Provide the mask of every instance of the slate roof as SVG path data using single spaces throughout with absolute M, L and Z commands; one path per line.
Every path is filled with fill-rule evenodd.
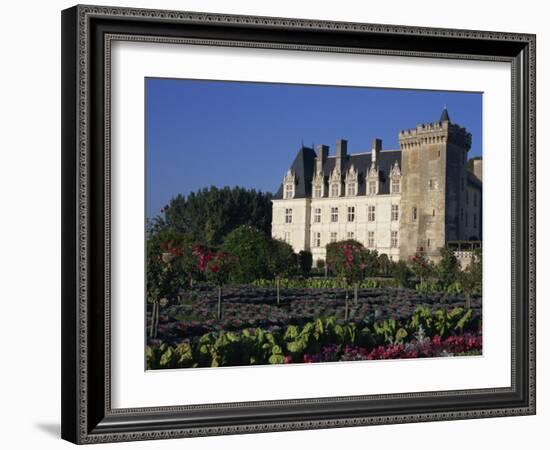
M 439 121 L 442 122 L 446 121 L 450 122 L 450 118 L 446 107 L 445 107 L 442 112 Z
M 316 155 L 314 150 L 308 147 L 302 147 L 299 151 L 290 169 L 296 176 L 295 194 L 293 198 L 304 198 L 311 197 L 311 185 L 315 168 L 315 161 Z M 395 162 L 401 167 L 401 150 L 383 150 L 378 152 L 376 164 L 379 170 L 379 194 L 390 194 L 390 184 L 389 173 Z M 358 173 L 358 195 L 365 195 L 366 191 L 365 183 L 365 179 L 367 172 L 371 165 L 371 153 L 360 153 L 348 155 L 343 166 L 343 174 L 346 174 L 349 167 L 353 164 Z M 336 156 L 329 156 L 326 161 L 323 170 L 325 177 L 325 182 L 328 182 L 328 178 L 335 166 Z M 283 199 L 283 185 L 282 182 L 273 199 Z

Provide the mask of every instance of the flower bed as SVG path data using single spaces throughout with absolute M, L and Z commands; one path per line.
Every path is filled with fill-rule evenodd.
M 444 356 L 459 354 L 474 354 L 481 352 L 481 320 L 473 311 L 456 308 L 450 311 L 440 309 L 432 312 L 427 306 L 416 309 L 409 317 L 398 319 L 392 318 L 381 321 L 363 322 L 361 326 L 354 322 L 343 323 L 335 317 L 320 318 L 300 326 L 292 324 L 267 330 L 262 328 L 245 328 L 238 331 L 211 331 L 199 336 L 188 337 L 173 346 L 159 339 L 150 340 L 146 350 L 148 369 L 163 368 L 236 366 L 243 365 L 321 362 Z

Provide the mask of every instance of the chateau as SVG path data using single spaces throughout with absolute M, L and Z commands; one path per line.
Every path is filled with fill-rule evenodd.
M 413 128 L 399 132 L 399 150 L 382 150 L 382 140 L 374 139 L 370 152 L 348 154 L 347 140 L 339 139 L 336 144 L 336 154 L 329 157 L 329 146 L 319 144 L 316 151 L 302 145 L 273 199 L 272 236 L 288 242 L 296 252 L 306 250 L 312 252 L 314 263 L 326 258 L 326 244 L 347 239 L 355 239 L 368 248 L 388 255 L 392 260 L 407 259 L 419 250 L 434 261 L 440 256 L 439 249 L 452 241 L 481 241 L 482 183 L 482 163 L 480 159 L 473 161 L 473 172 L 467 170 L 467 155 L 471 145 L 471 134 L 463 127 L 451 122 L 448 112 L 445 107 L 438 122 L 420 124 Z

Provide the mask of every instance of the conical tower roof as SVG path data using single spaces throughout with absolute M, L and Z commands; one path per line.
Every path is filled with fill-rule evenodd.
M 450 118 L 447 109 L 447 107 L 445 106 L 441 114 L 439 122 L 443 122 L 445 121 L 450 122 Z

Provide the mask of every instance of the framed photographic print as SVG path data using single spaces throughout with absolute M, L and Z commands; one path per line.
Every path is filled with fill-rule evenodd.
M 62 397 L 62 436 L 75 444 L 535 414 L 535 35 L 89 6 L 76 6 L 62 12 L 62 184 L 63 188 Z

